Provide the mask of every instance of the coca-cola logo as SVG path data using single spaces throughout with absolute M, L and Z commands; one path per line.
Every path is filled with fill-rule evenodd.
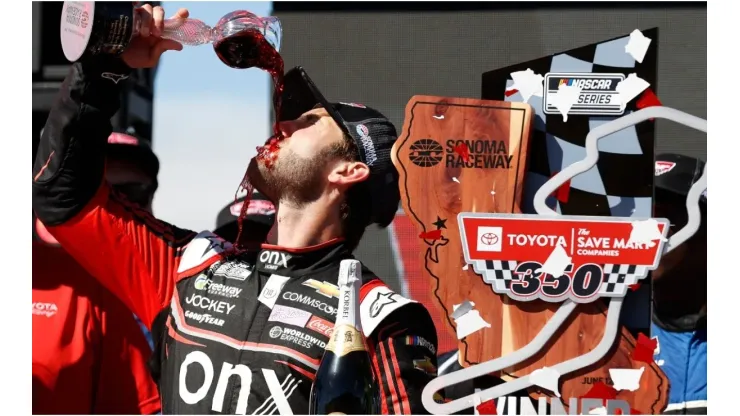
M 330 322 L 316 316 L 313 316 L 309 321 L 305 327 L 314 331 L 322 334 L 328 337 L 332 336 L 334 324 Z

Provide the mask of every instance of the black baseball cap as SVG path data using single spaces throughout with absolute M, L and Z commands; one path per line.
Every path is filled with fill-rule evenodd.
M 265 230 L 265 234 L 272 226 L 275 219 L 275 205 L 263 195 L 256 190 L 253 190 L 252 197 L 247 208 L 243 222 L 254 224 L 260 230 Z M 234 242 L 238 233 L 238 221 L 246 196 L 243 196 L 225 206 L 219 213 L 217 217 L 215 234 L 229 241 Z
M 683 155 L 670 153 L 657 155 L 655 165 L 655 179 L 654 183 L 657 190 L 671 193 L 675 196 L 686 197 L 693 184 L 697 182 L 701 177 L 704 171 L 705 162 L 698 159 Z M 706 190 L 699 200 L 706 203 Z
M 319 105 L 324 108 L 346 135 L 352 139 L 359 153 L 359 160 L 371 168 L 369 177 L 361 186 L 366 186 L 367 191 L 370 196 L 370 221 L 382 227 L 388 226 L 395 216 L 400 200 L 398 185 L 399 176 L 391 158 L 392 147 L 398 137 L 395 127 L 383 114 L 376 110 L 361 104 L 341 102 L 331 104 L 319 90 L 302 67 L 295 67 L 285 75 L 285 87 L 282 98 L 283 112 L 280 120 L 291 120 Z

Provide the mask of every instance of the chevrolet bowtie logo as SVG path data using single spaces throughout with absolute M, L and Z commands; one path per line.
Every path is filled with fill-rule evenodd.
M 338 299 L 339 293 L 338 286 L 332 284 L 325 281 L 321 282 L 313 279 L 308 279 L 302 283 L 302 285 L 310 287 L 316 290 L 316 292 L 324 296 L 331 298 L 333 297 Z

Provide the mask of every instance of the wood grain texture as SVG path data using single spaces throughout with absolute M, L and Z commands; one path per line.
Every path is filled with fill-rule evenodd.
M 470 268 L 466 271 L 456 216 L 461 212 L 520 213 L 530 134 L 533 127 L 533 110 L 528 104 L 472 99 L 426 96 L 414 96 L 407 105 L 403 130 L 392 151 L 392 157 L 400 175 L 399 184 L 403 208 L 420 233 L 420 261 L 436 303 L 429 311 L 442 315 L 451 332 L 455 333 L 455 323 L 450 317 L 453 305 L 468 300 L 474 303 L 482 318 L 492 325 L 469 336 L 459 342 L 461 365 L 466 366 L 503 356 L 523 347 L 535 337 L 560 305 L 539 301 L 522 303 L 497 294 Z M 601 362 L 582 371 L 561 377 L 561 393 L 564 398 L 583 396 L 592 386 L 583 383 L 584 377 L 609 378 L 608 368 L 646 368 L 642 381 L 646 387 L 634 392 L 620 392 L 618 398 L 624 398 L 636 409 L 644 413 L 657 414 L 666 407 L 668 383 L 666 377 L 654 363 L 633 362 L 630 356 L 636 341 L 626 330 L 622 330 L 619 341 Z M 591 304 L 580 305 L 546 347 L 536 356 L 502 372 L 499 376 L 518 377 L 584 354 L 597 346 L 604 332 L 606 308 L 601 300 Z M 427 234 L 438 230 L 434 223 L 439 219 L 447 220 L 438 240 Z M 461 155 L 460 143 L 468 148 L 469 156 L 465 164 Z M 532 390 L 533 395 L 551 393 Z M 502 157 L 509 158 L 510 164 L 503 163 Z

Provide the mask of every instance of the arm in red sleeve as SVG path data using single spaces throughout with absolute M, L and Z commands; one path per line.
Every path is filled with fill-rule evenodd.
M 84 62 L 74 64 L 64 82 L 43 131 L 33 171 L 33 205 L 35 213 L 49 231 L 75 259 L 140 317 L 149 326 L 158 312 L 167 306 L 174 289 L 174 277 L 183 248 L 194 234 L 157 220 L 113 196 L 104 182 L 105 147 L 112 129 L 110 120 L 119 108 L 120 89 L 131 70 L 118 57 L 98 56 Z
M 368 339 L 374 352 L 373 363 L 376 373 L 379 377 L 381 397 L 381 414 L 428 414 L 421 401 L 422 389 L 437 375 L 437 338 L 434 323 L 425 307 L 417 303 L 411 303 L 399 308 L 386 317 Z
M 100 414 L 153 414 L 159 412 L 161 408 L 158 390 L 148 370 L 147 363 L 151 351 L 144 335 L 132 314 L 121 302 L 113 298 L 105 301 L 101 318 L 102 345 L 99 351 L 98 362 L 99 370 L 97 379 L 93 413 Z

